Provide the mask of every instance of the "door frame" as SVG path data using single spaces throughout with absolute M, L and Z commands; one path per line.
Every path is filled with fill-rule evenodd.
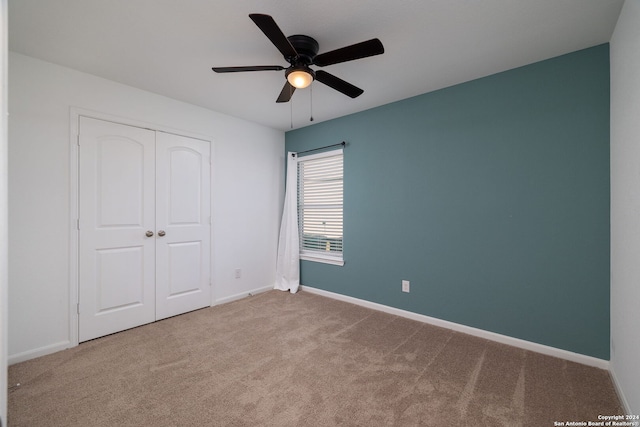
M 140 128 L 183 136 L 208 142 L 210 146 L 210 212 L 211 218 L 210 237 L 210 282 L 211 290 L 209 306 L 213 306 L 215 299 L 215 287 L 213 283 L 213 268 L 214 216 L 214 188 L 215 142 L 213 137 L 188 131 L 180 130 L 157 124 L 77 107 L 70 107 L 69 136 L 69 253 L 69 343 L 71 348 L 79 345 L 79 317 L 78 313 L 79 301 L 79 232 L 78 227 L 79 217 L 79 135 L 80 117 L 86 117 Z

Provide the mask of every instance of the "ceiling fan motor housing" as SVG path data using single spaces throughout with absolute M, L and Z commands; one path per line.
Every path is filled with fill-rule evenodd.
M 319 45 L 317 41 L 311 37 L 304 35 L 292 35 L 287 38 L 298 54 L 298 56 L 294 58 L 284 58 L 294 66 L 301 65 L 305 65 L 307 66 L 313 63 L 313 60 L 317 54 L 319 49 Z

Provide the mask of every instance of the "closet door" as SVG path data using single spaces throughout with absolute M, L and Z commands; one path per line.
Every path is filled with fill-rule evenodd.
M 79 342 L 84 341 L 211 305 L 210 275 L 210 142 L 83 117 L 80 121 L 79 157 Z
M 89 118 L 81 117 L 79 142 L 79 340 L 84 341 L 154 321 L 155 315 L 155 132 L 134 127 Z
M 209 142 L 161 132 L 157 132 L 156 141 L 156 226 L 157 230 L 156 247 L 156 316 L 157 320 L 200 308 L 210 305 L 210 162 L 210 146 Z

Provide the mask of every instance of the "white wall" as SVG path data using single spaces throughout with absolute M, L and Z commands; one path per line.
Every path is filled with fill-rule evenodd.
M 7 162 L 7 115 L 8 111 L 7 98 L 7 61 L 8 57 L 7 34 L 7 0 L 0 0 L 0 424 L 6 425 L 7 405 L 7 359 L 8 355 L 7 342 L 7 314 L 8 276 L 7 272 L 8 262 L 8 246 L 7 242 L 8 234 L 7 218 L 8 214 L 7 201 L 8 194 L 7 183 L 7 175 L 8 171 Z
M 626 0 L 610 44 L 611 74 L 611 341 L 611 370 L 629 411 L 634 414 L 640 414 L 640 182 L 640 0 Z
M 76 107 L 212 137 L 214 141 L 213 190 L 213 235 L 212 258 L 215 302 L 222 302 L 273 285 L 280 214 L 284 191 L 284 132 L 276 130 L 15 53 L 9 52 L 9 237 L 9 362 L 13 363 L 70 346 L 70 319 L 70 217 L 70 107 Z M 242 279 L 234 279 L 235 268 L 242 268 Z

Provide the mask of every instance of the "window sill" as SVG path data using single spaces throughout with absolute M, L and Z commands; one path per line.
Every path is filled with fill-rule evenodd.
M 325 256 L 313 254 L 300 254 L 300 258 L 301 260 L 317 262 L 323 263 L 340 266 L 344 266 L 345 263 L 343 259 L 341 258 Z

